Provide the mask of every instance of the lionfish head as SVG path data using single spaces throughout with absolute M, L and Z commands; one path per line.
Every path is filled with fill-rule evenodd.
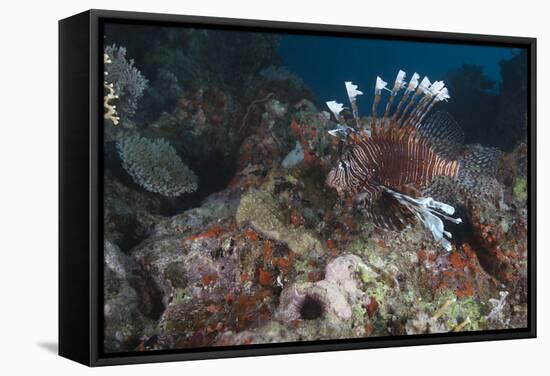
M 330 170 L 326 179 L 326 184 L 330 187 L 336 189 L 339 195 L 343 195 L 347 192 L 351 193 L 355 189 L 353 176 L 351 172 L 352 167 L 350 163 L 349 156 L 345 155 L 341 160 L 339 160 L 336 166 Z

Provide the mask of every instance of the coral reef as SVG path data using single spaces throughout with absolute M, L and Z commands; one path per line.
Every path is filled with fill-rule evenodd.
M 104 48 L 104 55 L 108 56 L 109 60 L 108 64 L 104 64 L 106 75 L 110 82 L 111 88 L 117 96 L 117 104 L 116 111 L 122 122 L 128 120 L 135 114 L 139 101 L 142 96 L 148 81 L 134 65 L 133 59 L 127 60 L 126 55 L 126 48 L 117 46 L 113 44 Z
M 104 81 L 104 89 L 106 92 L 104 95 L 104 107 L 105 111 L 104 115 L 104 119 L 109 120 L 115 125 L 118 125 L 120 118 L 117 113 L 116 109 L 116 105 L 112 104 L 111 101 L 120 97 L 115 93 L 114 84 Z M 112 61 L 107 54 L 104 54 L 104 65 L 108 64 L 112 64 Z M 105 70 L 104 74 L 106 77 L 109 73 Z
M 137 183 L 147 190 L 167 196 L 178 196 L 184 193 L 192 192 L 196 190 L 198 185 L 197 178 L 194 172 L 185 165 L 177 154 L 174 148 L 164 139 L 157 139 L 152 141 L 138 135 L 134 135 L 118 142 L 117 147 L 125 169 L 134 179 Z
M 501 153 L 495 179 L 480 168 L 465 185 L 450 179 L 437 179 L 419 195 L 434 198 L 407 202 L 433 227 L 435 238 L 419 223 L 411 223 L 400 232 L 377 228 L 372 220 L 325 183 L 341 152 L 340 138 L 349 131 L 321 107 L 302 80 L 282 66 L 277 55 L 277 36 L 236 32 L 230 35 L 214 30 L 167 28 L 153 34 L 146 28 L 136 27 L 131 39 L 122 25 L 108 26 L 106 52 L 113 63 L 105 63 L 108 106 L 115 106 L 106 121 L 104 143 L 104 282 L 105 350 L 109 352 L 160 350 L 220 346 L 520 328 L 527 326 L 527 211 L 528 191 L 526 143 L 520 142 Z M 464 111 L 484 104 L 496 107 L 494 88 L 474 66 L 451 73 L 449 87 L 454 97 L 469 96 L 455 105 L 474 141 L 484 143 L 488 135 L 475 127 L 487 120 L 487 112 Z M 337 115 L 364 125 L 366 134 L 382 124 L 380 119 L 354 117 L 358 88 L 350 82 L 346 86 L 352 102 Z M 518 56 L 505 69 L 507 102 L 513 99 L 514 67 L 522 62 Z M 462 155 L 499 155 L 478 144 L 466 144 Z M 450 215 L 450 205 L 461 224 L 439 215 L 438 221 L 426 215 L 436 209 Z M 453 234 L 442 249 L 443 230 Z M 115 127 L 108 123 L 120 115 L 120 124 Z M 460 81 L 465 76 L 473 78 L 469 84 Z M 525 125 L 514 122 L 515 132 Z
M 526 326 L 525 249 L 521 242 L 525 229 L 520 212 L 511 202 L 501 209 L 498 199 L 481 209 L 480 203 L 472 202 L 471 235 L 457 233 L 450 253 L 442 252 L 438 244 L 426 237 L 420 224 L 398 233 L 379 230 L 355 215 L 342 218 L 329 209 L 314 205 L 305 198 L 306 186 L 301 183 L 302 170 L 295 171 L 300 181 L 281 170 L 264 177 L 261 183 L 242 192 L 243 186 L 235 185 L 210 196 L 199 206 L 172 217 L 154 220 L 145 238 L 128 251 L 133 267 L 129 273 L 137 280 L 150 276 L 146 283 L 152 291 L 142 296 L 129 295 L 141 305 L 148 303 L 147 325 L 136 322 L 142 333 L 124 344 L 141 350 L 233 345 L 271 342 L 298 341 L 494 329 L 521 327 Z M 155 216 L 143 214 L 141 221 Z M 496 227 L 492 218 L 501 218 Z M 325 194 L 317 189 L 316 195 Z
M 241 192 L 240 184 L 209 196 L 202 205 L 166 219 L 157 219 L 144 240 L 129 251 L 135 280 L 149 274 L 152 292 L 137 298 L 138 302 L 163 302 L 145 311 L 155 319 L 154 324 L 144 326 L 138 341 L 128 342 L 143 350 L 293 341 L 430 333 L 522 327 L 526 325 L 525 250 L 521 242 L 525 229 L 519 209 L 511 202 L 502 207 L 498 196 L 490 203 L 481 200 L 470 202 L 473 215 L 469 222 L 473 233 L 467 236 L 458 233 L 450 253 L 442 252 L 436 242 L 427 239 L 420 224 L 398 233 L 379 230 L 354 216 L 335 220 L 326 208 L 320 216 L 310 200 L 305 200 L 305 186 L 282 169 L 265 177 L 258 186 Z M 497 227 L 487 224 L 495 222 L 490 218 L 502 218 Z M 299 169 L 294 172 L 301 178 L 307 176 Z

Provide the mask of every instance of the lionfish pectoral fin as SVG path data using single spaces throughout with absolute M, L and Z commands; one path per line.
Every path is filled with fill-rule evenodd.
M 433 199 L 434 198 L 428 197 L 414 198 L 387 188 L 387 192 L 397 200 L 401 204 L 407 208 L 422 224 L 426 229 L 430 231 L 435 241 L 442 245 L 445 250 L 452 251 L 452 246 L 449 240 L 453 237 L 450 232 L 445 230 L 443 219 L 447 220 L 453 223 L 458 224 L 462 223 L 462 219 L 452 217 L 455 211 L 454 207 L 450 205 Z
M 374 193 L 364 194 L 356 196 L 356 205 L 362 210 L 366 217 L 372 221 L 376 227 L 388 230 L 397 231 L 402 230 L 409 225 L 416 223 L 415 215 L 405 206 L 401 203 L 383 187 L 377 187 Z

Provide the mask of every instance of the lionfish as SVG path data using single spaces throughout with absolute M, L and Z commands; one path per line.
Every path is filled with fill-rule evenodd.
M 499 156 L 498 148 L 487 148 L 463 156 L 463 132 L 454 120 L 446 111 L 427 116 L 435 104 L 450 99 L 449 92 L 442 80 L 431 83 L 427 76 L 420 81 L 420 74 L 414 73 L 407 85 L 405 81 L 406 72 L 399 70 L 392 90 L 387 88 L 387 83 L 377 76 L 371 117 L 364 124 L 358 113 L 357 96 L 364 94 L 351 82 L 345 82 L 354 123 L 351 127 L 344 116 L 344 105 L 331 100 L 326 103 L 338 123 L 337 128 L 329 131 L 332 136 L 339 137 L 343 146 L 343 153 L 336 166 L 329 173 L 326 179 L 327 185 L 336 189 L 340 196 L 352 197 L 354 202 L 358 202 L 366 215 L 379 228 L 398 231 L 419 221 L 448 252 L 452 249 L 450 241 L 452 234 L 445 230 L 443 219 L 459 225 L 463 220 L 453 217 L 456 209 L 451 205 L 420 194 L 438 177 L 445 177 L 461 188 L 474 189 L 479 176 L 483 173 L 489 174 L 495 169 Z M 377 118 L 383 90 L 390 93 L 382 116 Z M 400 99 L 396 100 L 401 89 L 405 89 Z

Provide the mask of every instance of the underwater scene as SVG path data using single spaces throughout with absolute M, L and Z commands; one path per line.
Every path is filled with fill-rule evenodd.
M 528 61 L 525 49 L 325 35 L 306 35 L 107 22 L 103 26 L 103 242 L 103 352 L 110 353 L 400 336 L 526 328 L 528 324 L 528 183 L 527 107 L 528 101 Z

